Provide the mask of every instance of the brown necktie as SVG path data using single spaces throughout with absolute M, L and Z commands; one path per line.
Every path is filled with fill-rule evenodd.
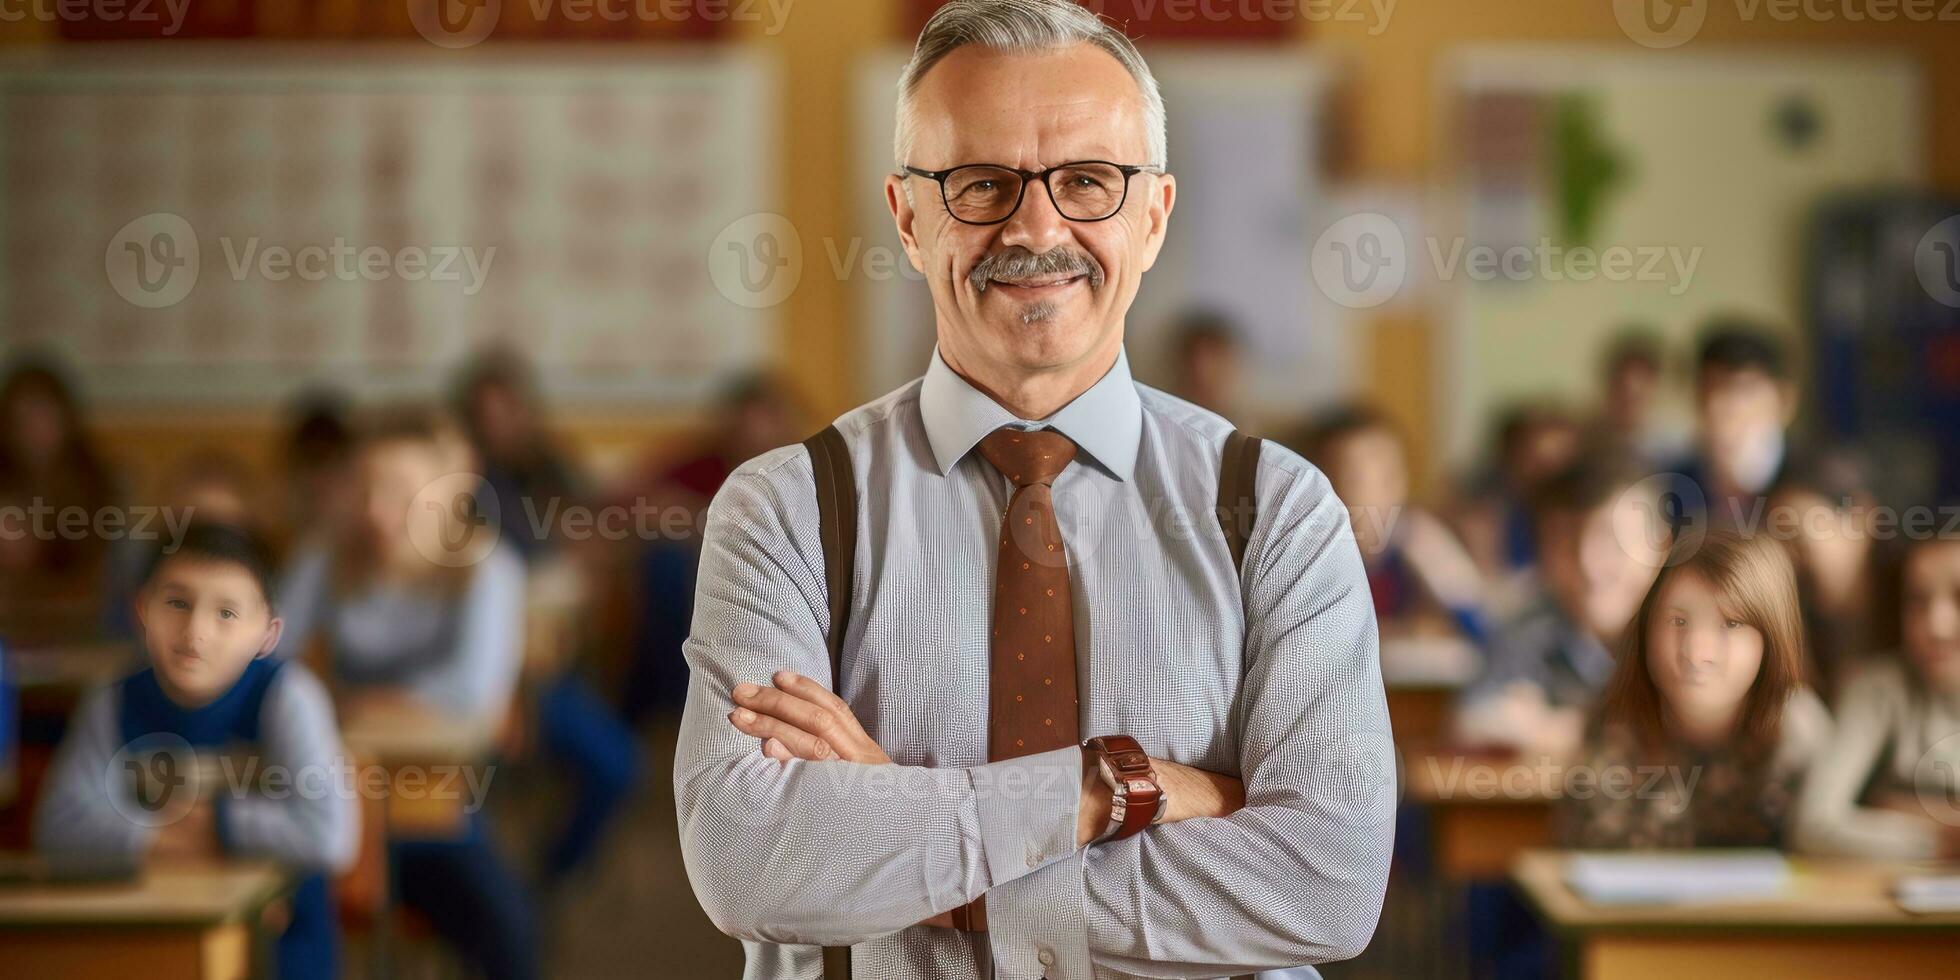
M 1069 438 L 1052 430 L 1030 431 L 1004 427 L 989 434 L 978 444 L 981 454 L 1016 486 L 1001 525 L 991 621 L 989 761 L 1000 761 L 1078 744 L 1076 665 L 1067 554 L 1054 511 L 1051 484 L 1073 458 L 1077 448 Z
M 1000 761 L 1078 744 L 1078 706 L 1072 608 L 1066 550 L 1053 508 L 1052 481 L 1074 457 L 1077 446 L 1065 436 L 1051 430 L 1029 431 L 1005 426 L 984 437 L 978 447 L 982 455 L 1015 485 L 999 531 L 990 643 L 989 761 Z M 946 923 L 968 931 L 986 930 L 985 895 L 947 914 Z

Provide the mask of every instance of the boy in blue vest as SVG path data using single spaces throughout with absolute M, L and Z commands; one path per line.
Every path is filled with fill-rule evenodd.
M 178 544 L 157 556 L 134 603 L 151 666 L 92 692 L 81 704 L 50 770 L 35 821 L 35 846 L 45 853 L 137 862 L 230 857 L 272 858 L 306 874 L 293 896 L 291 920 L 278 942 L 278 976 L 287 979 L 337 976 L 339 940 L 326 876 L 351 864 L 358 846 L 359 813 L 328 692 L 302 665 L 269 658 L 284 625 L 270 605 L 271 559 L 261 543 L 241 528 L 210 524 L 189 527 Z M 197 775 L 217 768 L 220 753 L 249 755 L 253 761 L 225 766 L 223 779 Z M 266 792 L 254 794 L 239 773 L 263 773 Z

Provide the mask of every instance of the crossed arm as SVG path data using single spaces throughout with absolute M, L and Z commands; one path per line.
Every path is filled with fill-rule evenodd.
M 1262 529 L 1248 551 L 1246 661 L 1234 722 L 1242 781 L 1158 761 L 1175 799 L 1174 821 L 1118 842 L 1083 847 L 1106 821 L 1108 802 L 1076 747 L 966 768 L 891 765 L 839 701 L 808 677 L 825 675 L 823 576 L 804 555 L 816 553 L 814 519 L 796 517 L 808 472 L 782 465 L 781 472 L 745 469 L 729 481 L 710 510 L 692 632 L 684 647 L 692 672 L 674 773 L 684 859 L 701 905 L 723 931 L 751 941 L 796 944 L 849 945 L 905 928 L 987 894 L 990 942 L 1001 974 L 1086 980 L 1095 968 L 1140 975 L 1224 975 L 1346 958 L 1363 948 L 1373 932 L 1386 880 L 1394 798 L 1393 766 L 1371 608 L 1343 509 L 1310 470 L 1262 503 Z

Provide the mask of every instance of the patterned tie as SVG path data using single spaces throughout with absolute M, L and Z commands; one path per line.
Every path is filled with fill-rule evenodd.
M 990 670 L 989 761 L 1000 761 L 1078 744 L 1079 740 L 1073 619 L 1067 554 L 1054 510 L 1051 484 L 1075 456 L 1076 446 L 1069 438 L 1053 430 L 1030 431 L 1004 427 L 989 434 L 979 444 L 980 453 L 1015 485 L 1001 528 L 993 601 Z
M 1076 446 L 1068 437 L 1051 430 L 1031 431 L 1002 426 L 982 439 L 978 447 L 982 455 L 1015 485 L 1000 530 L 990 640 L 989 761 L 998 761 L 1079 744 L 1078 707 L 1071 596 L 1066 551 L 1054 512 L 1051 483 L 1075 456 Z M 985 895 L 925 923 L 978 932 L 986 930 Z

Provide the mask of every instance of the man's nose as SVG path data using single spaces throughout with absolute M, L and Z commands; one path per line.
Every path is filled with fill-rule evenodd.
M 1073 235 L 1071 224 L 1056 208 L 1044 183 L 1039 180 L 1030 180 L 1026 187 L 1021 205 L 1003 226 L 1001 241 L 1003 245 L 1018 245 L 1036 254 L 1041 254 L 1070 241 Z

